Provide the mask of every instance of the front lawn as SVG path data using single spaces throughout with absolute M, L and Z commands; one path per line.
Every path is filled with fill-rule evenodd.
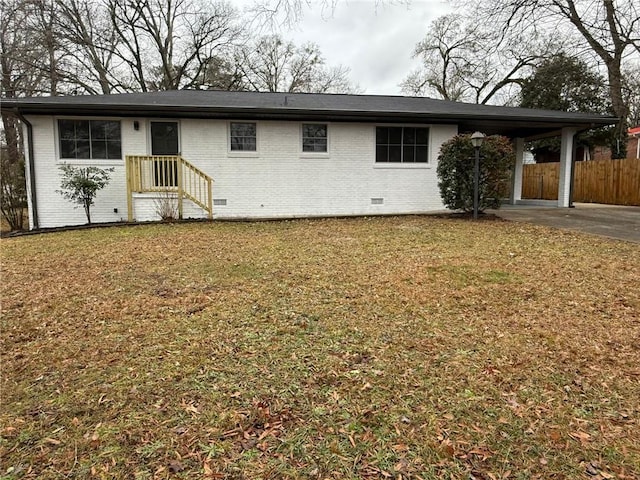
M 244 478 L 543 479 L 640 477 L 640 251 L 639 245 L 509 222 L 442 219 L 430 217 L 396 217 L 256 223 L 205 223 L 88 230 L 2 240 L 1 339 L 0 478 Z

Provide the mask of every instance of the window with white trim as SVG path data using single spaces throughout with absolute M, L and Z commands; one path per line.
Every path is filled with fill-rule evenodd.
M 256 152 L 257 148 L 257 128 L 256 123 L 232 122 L 230 124 L 230 151 L 241 151 Z
M 59 151 L 61 159 L 98 159 L 102 160 L 121 159 L 121 127 L 119 121 L 107 120 L 58 119 Z
M 380 126 L 376 128 L 376 163 L 428 163 L 428 150 L 429 128 L 423 127 L 412 127 Z
M 328 131 L 327 124 L 302 124 L 302 148 L 303 152 L 316 153 L 327 153 L 328 137 L 327 133 Z

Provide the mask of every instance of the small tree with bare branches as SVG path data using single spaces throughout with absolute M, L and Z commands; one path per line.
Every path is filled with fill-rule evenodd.
M 66 164 L 59 167 L 62 172 L 61 190 L 57 190 L 64 198 L 83 207 L 87 218 L 87 223 L 91 225 L 91 219 L 90 210 L 94 203 L 98 191 L 102 189 L 109 183 L 110 178 L 110 174 L 115 168 L 101 169 L 97 167 L 76 167 Z

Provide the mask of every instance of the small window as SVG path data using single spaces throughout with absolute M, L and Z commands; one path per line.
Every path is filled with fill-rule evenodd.
M 303 152 L 318 152 L 327 153 L 327 124 L 302 124 L 302 142 Z
M 257 130 L 255 123 L 242 123 L 232 122 L 230 125 L 230 151 L 244 151 L 255 152 L 257 148 L 256 132 Z
M 376 127 L 376 163 L 428 163 L 428 147 L 429 129 L 417 127 Z
M 60 159 L 121 159 L 121 134 L 119 121 L 99 120 L 79 120 L 59 119 L 58 124 L 58 131 L 60 146 Z

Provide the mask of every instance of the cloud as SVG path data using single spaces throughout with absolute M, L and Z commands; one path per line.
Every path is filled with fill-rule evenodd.
M 408 73 L 417 67 L 418 63 L 411 58 L 414 47 L 423 37 L 430 22 L 434 19 L 450 10 L 446 4 L 438 0 L 415 1 L 408 5 L 386 3 L 378 6 L 374 1 L 363 1 L 351 2 L 344 0 L 339 2 L 333 12 L 324 11 L 318 6 L 306 12 L 302 20 L 293 32 L 284 32 L 285 36 L 293 39 L 297 43 L 313 42 L 319 45 L 328 65 L 345 65 L 351 69 L 351 80 L 358 84 L 369 94 L 384 94 L 391 95 L 400 94 L 399 84 Z

